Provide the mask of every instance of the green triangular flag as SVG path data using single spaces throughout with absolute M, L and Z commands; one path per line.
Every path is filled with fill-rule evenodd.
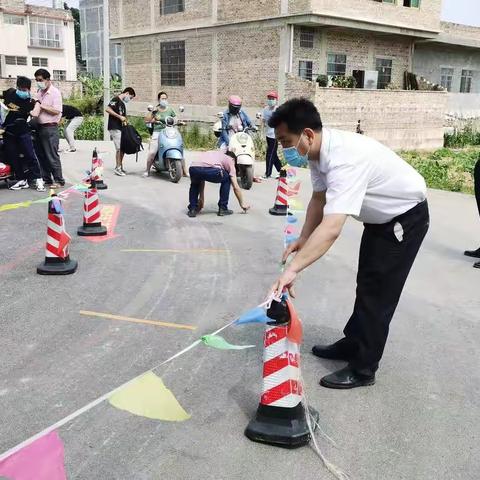
M 254 348 L 256 345 L 244 345 L 246 346 L 233 345 L 227 342 L 223 337 L 216 335 L 206 335 L 201 337 L 202 342 L 206 345 L 215 348 L 223 350 L 241 350 L 249 348 Z

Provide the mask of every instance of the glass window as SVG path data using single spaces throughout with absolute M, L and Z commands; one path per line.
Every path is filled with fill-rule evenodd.
M 5 63 L 8 65 L 15 65 L 26 66 L 27 64 L 27 57 L 17 56 L 5 56 Z
M 313 75 L 313 62 L 311 61 L 306 61 L 302 60 L 300 61 L 299 62 L 299 77 L 303 79 L 312 81 Z
M 314 48 L 314 34 L 315 32 L 313 28 L 304 27 L 300 27 L 300 47 L 307 48 Z
M 462 72 L 460 90 L 461 93 L 470 93 L 471 91 L 472 85 L 473 71 L 471 70 L 462 70 Z
M 379 73 L 378 76 L 378 80 L 377 89 L 385 89 L 385 87 L 391 83 L 392 71 L 392 60 L 388 59 L 376 58 L 376 69 Z
M 24 17 L 19 15 L 5 14 L 3 16 L 4 22 L 5 24 L 16 25 L 24 25 Z
M 65 81 L 66 79 L 66 71 L 64 70 L 53 70 L 53 80 L 60 81 Z
M 420 0 L 404 0 L 403 3 L 404 6 L 407 7 L 419 8 L 420 6 Z
M 32 57 L 32 66 L 41 67 L 48 67 L 48 58 L 34 57 Z
M 43 17 L 29 17 L 30 31 L 30 46 L 48 48 L 63 48 L 63 25 L 62 21 Z
M 441 68 L 441 86 L 445 88 L 449 91 L 451 91 L 454 72 L 454 68 Z
M 332 76 L 345 76 L 346 72 L 346 62 L 347 56 L 342 54 L 328 54 L 327 61 L 327 75 Z
M 185 86 L 185 41 L 175 41 L 173 42 L 161 42 L 161 84 L 168 86 Z
M 161 15 L 172 14 L 182 12 L 184 11 L 184 0 L 161 0 L 160 3 L 160 11 Z

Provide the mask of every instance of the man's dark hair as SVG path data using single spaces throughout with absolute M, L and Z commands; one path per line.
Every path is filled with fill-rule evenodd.
M 17 77 L 16 86 L 19 88 L 26 88 L 30 89 L 31 87 L 31 80 L 27 77 L 23 76 L 19 76 Z
M 136 97 L 136 95 L 135 90 L 131 87 L 126 87 L 122 92 L 122 94 L 128 93 L 130 96 L 135 97 Z
M 38 69 L 35 73 L 34 75 L 35 77 L 40 76 L 45 80 L 50 80 L 51 76 L 49 72 L 45 69 Z
M 168 94 L 164 91 L 162 91 L 158 93 L 157 100 L 160 100 L 161 96 L 164 95 L 168 98 Z
M 307 99 L 303 98 L 295 98 L 290 100 L 289 100 L 277 108 L 273 114 L 268 124 L 272 128 L 277 128 L 281 123 L 285 123 L 289 131 L 296 134 L 300 134 L 304 129 L 309 128 L 317 132 L 321 131 L 323 126 L 319 112 L 313 103 Z

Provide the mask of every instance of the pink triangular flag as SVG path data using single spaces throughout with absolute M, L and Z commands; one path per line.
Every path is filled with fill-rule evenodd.
M 57 432 L 53 431 L 30 444 L 0 462 L 0 475 L 11 480 L 66 480 L 66 476 L 64 464 L 64 446 Z

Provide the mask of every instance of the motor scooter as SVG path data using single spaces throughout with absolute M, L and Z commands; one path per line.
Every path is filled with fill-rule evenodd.
M 258 131 L 257 127 L 254 126 L 246 128 L 242 131 L 234 133 L 231 135 L 227 149 L 235 155 L 235 162 L 237 177 L 241 188 L 248 190 L 252 187 L 254 177 L 255 145 L 251 134 Z M 214 133 L 217 138 L 221 137 L 222 127 L 222 121 L 224 117 L 224 112 L 220 112 L 216 115 L 219 119 L 215 124 L 213 128 Z M 228 130 L 232 129 L 228 126 Z
M 159 145 L 158 151 L 154 161 L 153 166 L 156 172 L 168 172 L 170 181 L 174 183 L 178 183 L 182 177 L 184 164 L 184 145 L 181 133 L 178 128 L 179 125 L 184 125 L 184 122 L 179 122 L 173 117 L 166 117 L 166 127 L 160 131 L 158 139 Z M 179 111 L 183 112 L 184 108 L 180 106 Z

